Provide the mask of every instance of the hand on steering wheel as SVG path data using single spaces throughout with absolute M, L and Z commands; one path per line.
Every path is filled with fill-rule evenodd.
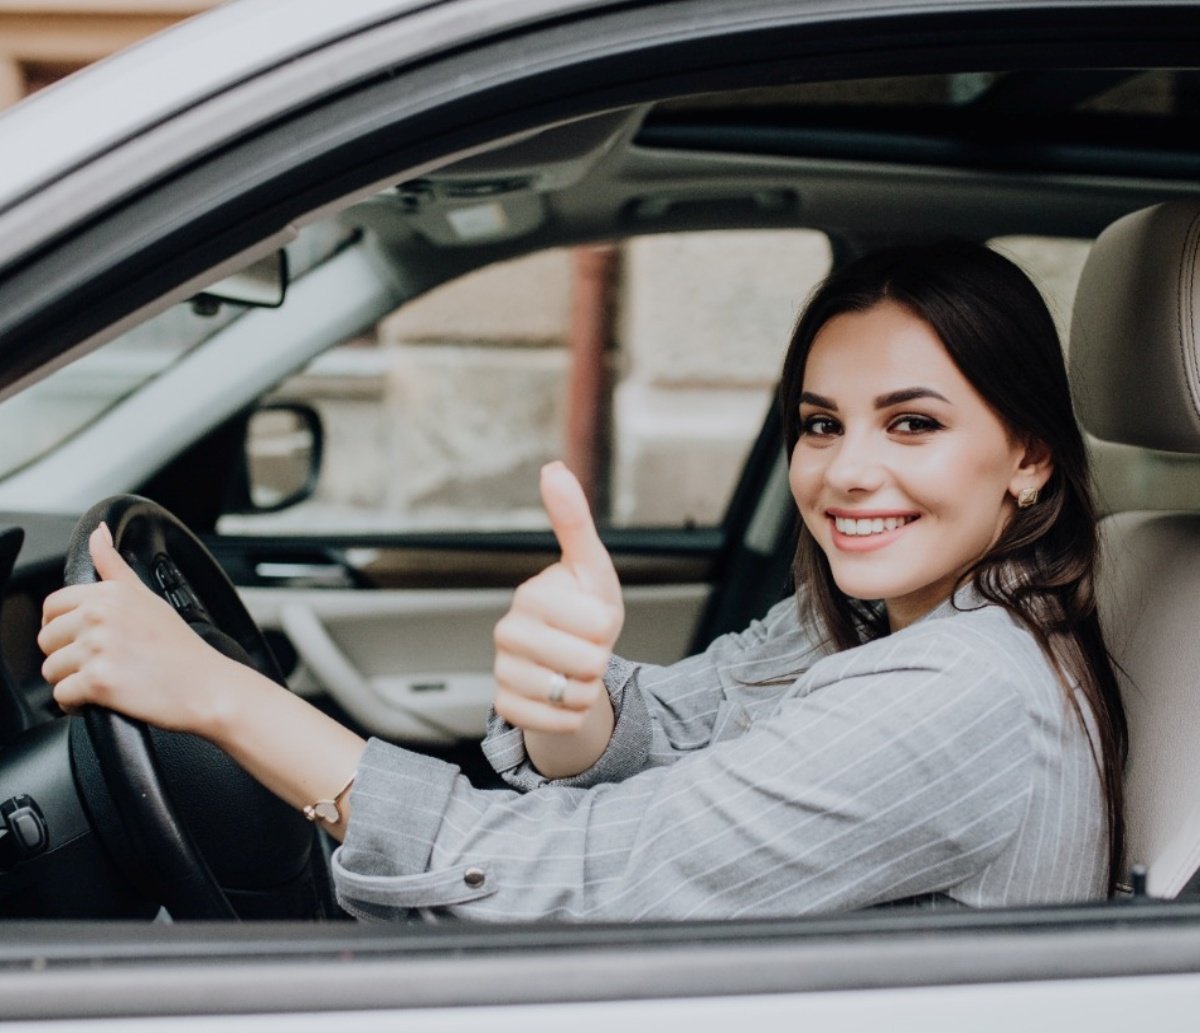
M 49 598 L 42 638 L 50 653 L 46 670 L 68 710 L 80 709 L 71 731 L 72 768 L 93 823 L 129 877 L 177 918 L 318 917 L 333 913 L 321 851 L 314 848 L 313 829 L 298 812 L 264 788 L 211 742 L 179 731 L 162 731 L 146 721 L 183 730 L 199 728 L 208 697 L 203 686 L 235 659 L 282 685 L 284 680 L 261 633 L 213 556 L 178 520 L 155 503 L 136 496 L 118 496 L 97 504 L 80 519 L 69 546 L 64 589 Z M 95 554 L 106 580 L 101 584 L 91 556 L 91 538 L 102 523 L 112 530 L 112 549 L 102 533 Z M 133 719 L 104 706 L 112 703 L 137 715 Z
M 89 552 L 101 583 L 68 586 L 46 598 L 38 644 L 47 657 L 42 669 L 43 678 L 54 687 L 54 699 L 66 713 L 76 713 L 86 704 L 105 706 L 162 729 L 202 734 L 209 722 L 210 702 L 222 681 L 222 668 L 233 662 L 202 642 L 168 600 L 152 592 L 118 553 L 107 525 L 102 522 L 88 537 Z

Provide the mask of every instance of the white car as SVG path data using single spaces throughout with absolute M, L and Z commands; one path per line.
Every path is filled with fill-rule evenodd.
M 1196 460 L 1120 437 L 1120 412 L 1089 400 L 1100 492 L 1119 551 L 1103 598 L 1113 644 L 1137 688 L 1129 778 L 1133 895 L 1097 905 L 986 912 L 880 910 L 815 919 L 639 925 L 359 925 L 339 913 L 329 891 L 325 842 L 213 748 L 98 712 L 62 718 L 40 678 L 36 637 L 41 597 L 82 571 L 77 519 L 121 521 L 142 574 L 210 639 L 276 675 L 359 729 L 451 758 L 484 784 L 491 776 L 476 747 L 491 694 L 491 629 L 515 585 L 554 555 L 553 537 L 538 516 L 532 471 L 557 452 L 564 420 L 629 597 L 624 654 L 671 661 L 759 614 L 786 591 L 793 519 L 770 392 L 790 322 L 808 286 L 830 265 L 890 239 L 956 234 L 1009 249 L 1046 283 L 1068 335 L 1072 295 L 1093 239 L 1126 214 L 1171 202 L 1200 211 L 1200 3 L 1195 0 L 502 0 L 234 0 L 28 99 L 0 117 L 0 563 L 11 566 L 0 612 L 0 932 L 0 1017 L 31 1029 L 137 1028 L 141 1017 L 155 1030 L 571 1028 L 1009 1030 L 1017 1028 L 1192 1029 L 1200 999 L 1199 762 L 1193 764 L 1196 557 L 1189 511 L 1200 511 Z M 1131 347 L 1158 335 L 1156 277 L 1126 283 Z M 1200 281 L 1184 262 L 1172 282 L 1185 341 L 1200 325 Z M 1130 407 L 1187 406 L 1186 398 L 1132 391 Z M 1126 582 L 1160 588 L 1153 602 L 1125 591 Z M 1139 528 L 1168 536 L 1143 553 Z M 571 314 L 568 288 L 594 308 Z

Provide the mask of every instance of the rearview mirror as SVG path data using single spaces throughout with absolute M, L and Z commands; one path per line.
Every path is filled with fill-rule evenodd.
M 215 283 L 193 299 L 193 305 L 203 311 L 215 310 L 222 301 L 255 307 L 278 308 L 284 303 L 289 277 L 289 269 L 286 251 L 281 249 L 254 262 L 238 272 Z

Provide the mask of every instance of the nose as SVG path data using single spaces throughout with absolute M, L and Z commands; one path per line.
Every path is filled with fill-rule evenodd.
M 846 432 L 833 447 L 825 471 L 825 480 L 829 487 L 842 494 L 869 493 L 882 488 L 886 479 L 886 472 L 877 443 L 869 433 L 856 433 Z

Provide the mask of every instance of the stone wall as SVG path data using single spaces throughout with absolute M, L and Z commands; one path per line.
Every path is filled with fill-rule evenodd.
M 544 462 L 563 455 L 573 269 L 569 252 L 557 250 L 480 271 L 414 301 L 380 323 L 373 340 L 339 347 L 283 386 L 281 396 L 312 402 L 321 411 L 328 434 L 325 473 L 313 503 L 271 520 L 394 526 L 541 526 L 544 522 L 537 493 L 537 471 Z M 804 297 L 829 266 L 826 238 L 808 231 L 681 234 L 637 239 L 622 246 L 614 295 L 613 339 L 608 357 L 611 396 L 593 445 L 602 460 L 604 515 L 618 526 L 717 523 L 772 394 L 791 325 Z

